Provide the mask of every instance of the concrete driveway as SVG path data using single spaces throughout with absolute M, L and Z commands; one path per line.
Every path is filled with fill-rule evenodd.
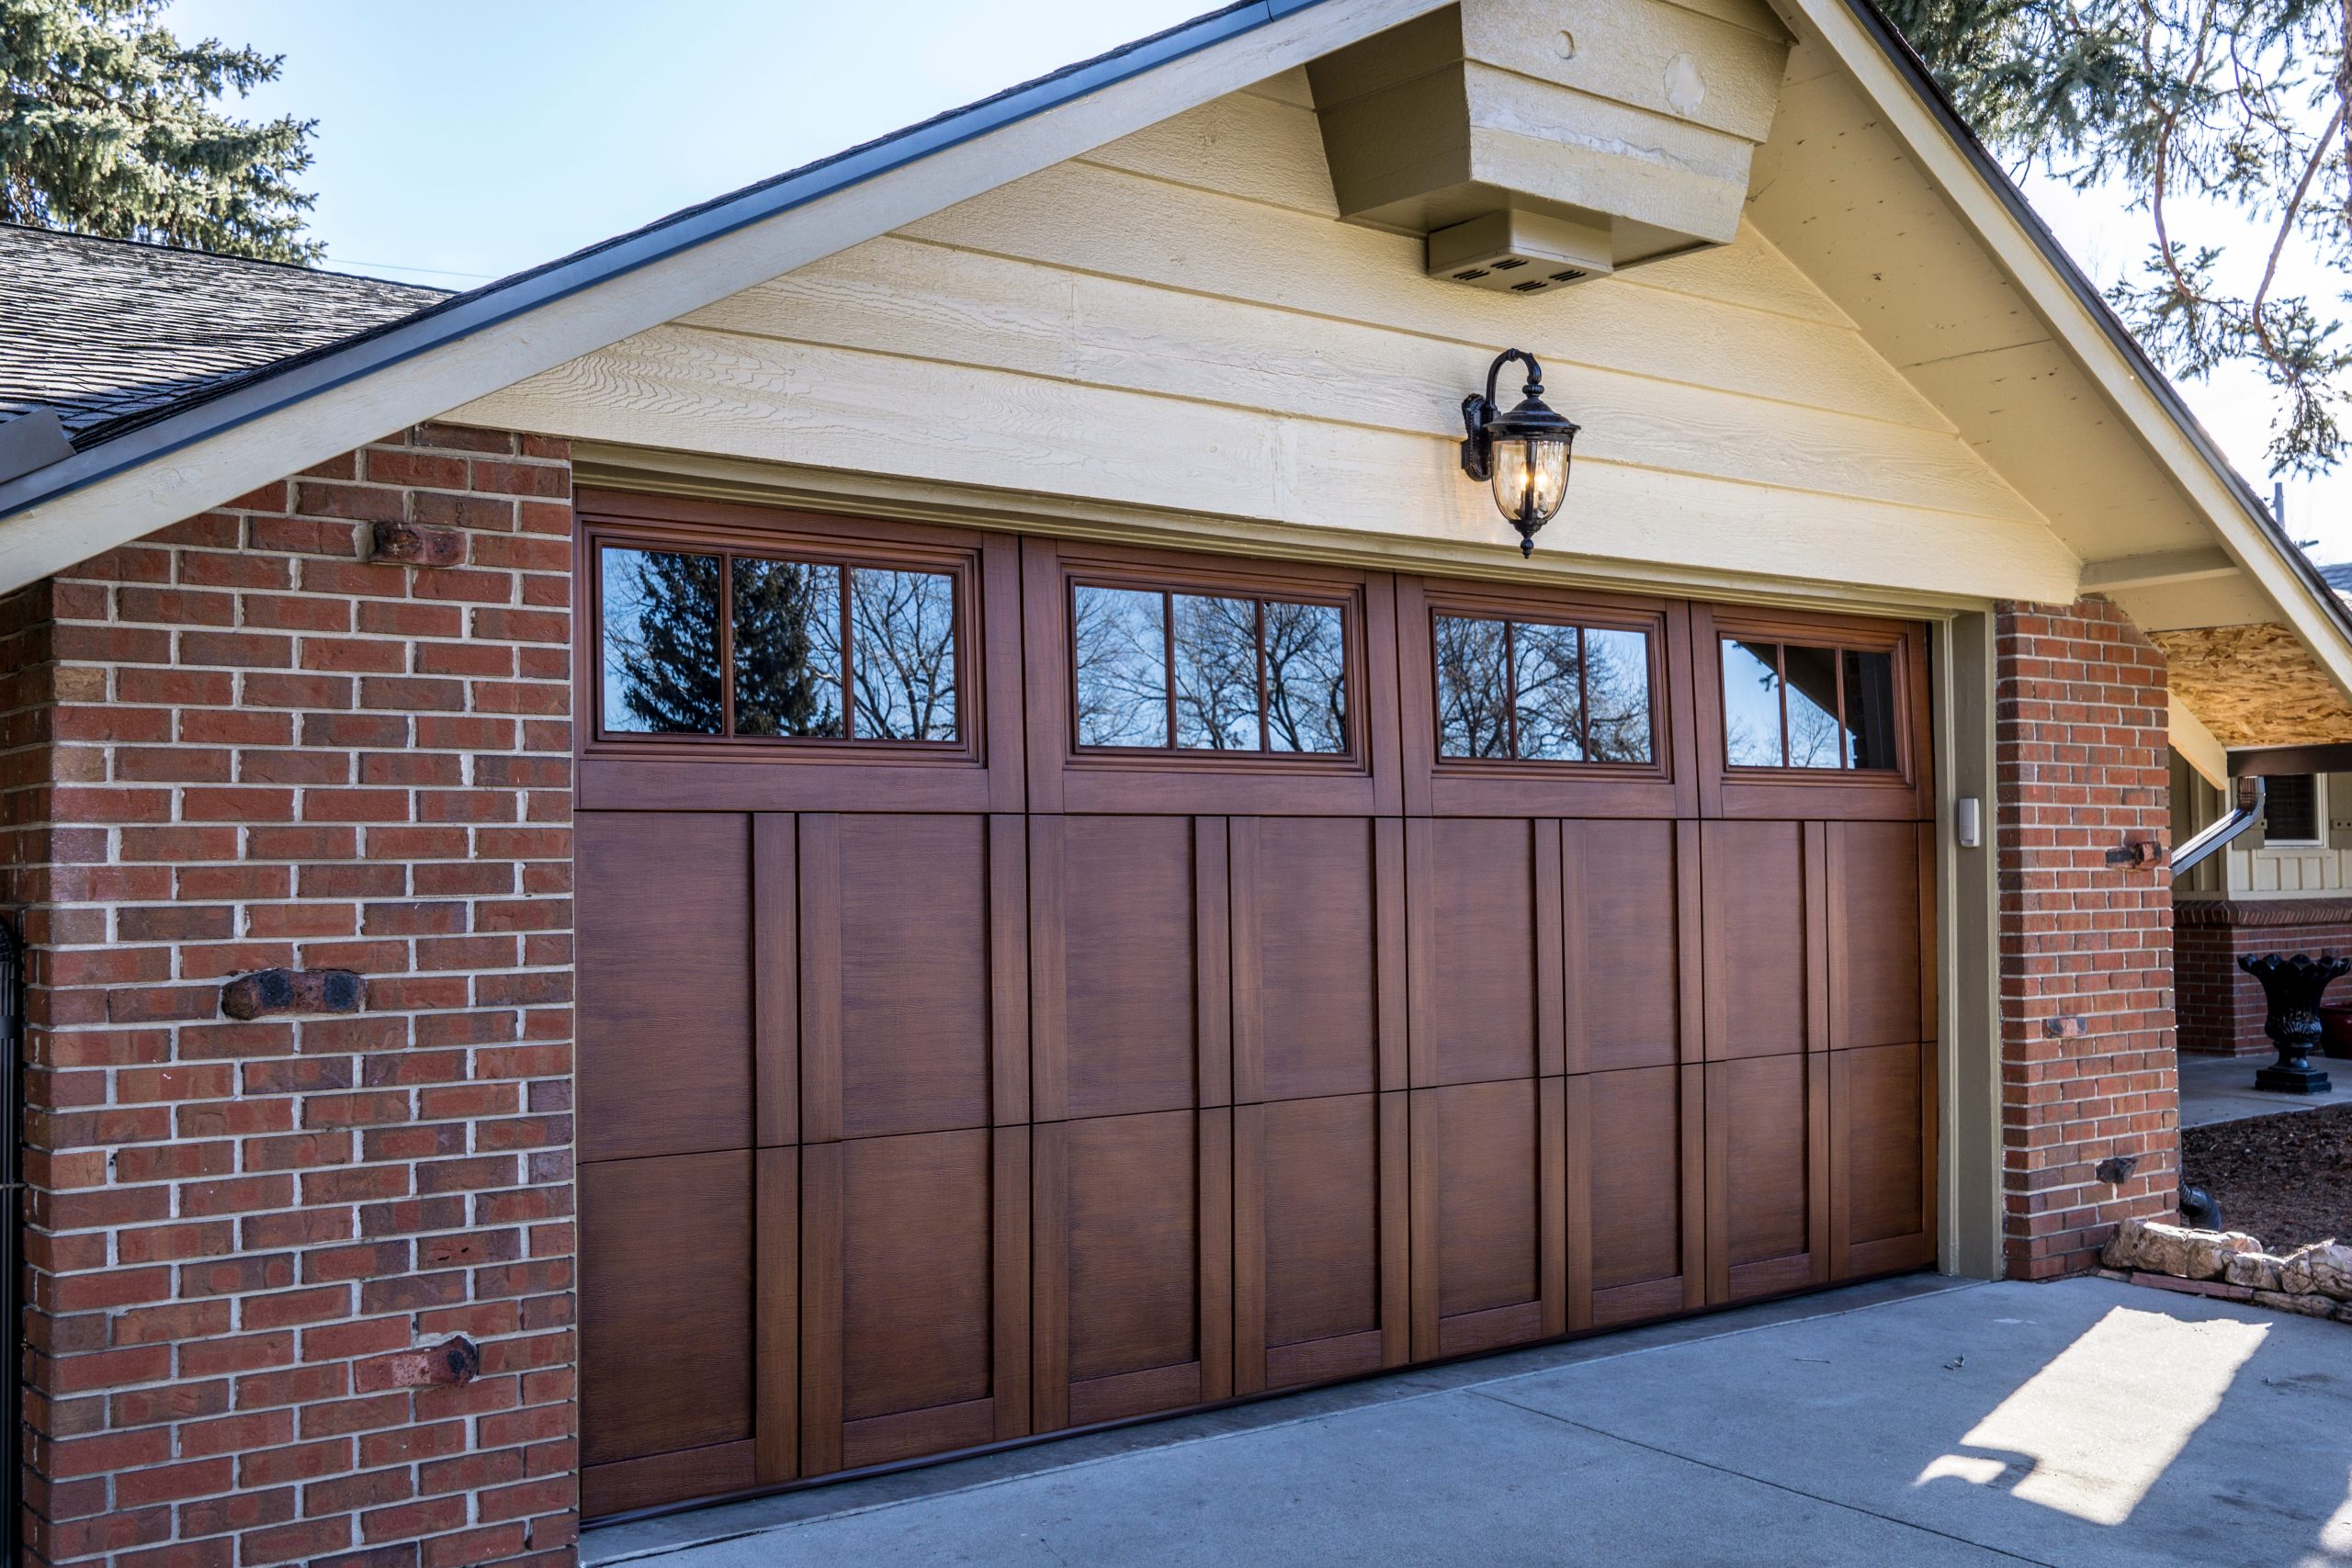
M 892 1476 L 589 1532 L 582 1560 L 663 1568 L 894 1568 L 902 1564 L 1656 1564 L 1681 1568 L 1759 1564 L 2352 1565 L 2352 1327 L 2087 1279 L 2052 1285 L 1962 1284 L 1919 1277 L 1647 1330 L 1392 1377 Z

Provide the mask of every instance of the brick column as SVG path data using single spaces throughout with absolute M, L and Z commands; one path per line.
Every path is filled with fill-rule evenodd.
M 30 1559 L 56 1564 L 466 1564 L 570 1562 L 574 1531 L 568 459 L 560 445 L 465 429 L 420 426 L 109 553 L 0 604 L 0 756 L 8 885 L 29 937 L 28 1534 Z M 422 526 L 453 565 L 418 568 L 360 557 L 378 522 Z M 356 974 L 365 990 L 254 987 L 228 1017 L 223 982 L 270 969 Z
M 2108 852 L 2132 841 L 2165 840 L 2168 830 L 2165 659 L 2116 607 L 2095 596 L 2068 606 L 2002 604 L 1996 613 L 1996 782 L 2000 830 L 1998 874 L 2006 1255 L 2012 1278 L 2045 1279 L 2090 1268 L 2107 1233 L 2121 1217 L 2168 1215 L 2178 1179 L 2177 1110 L 2173 1025 L 2170 874 L 2162 868 L 2110 865 Z M 2097 1167 L 2116 1156 L 2137 1162 L 2121 1181 L 2103 1180 Z

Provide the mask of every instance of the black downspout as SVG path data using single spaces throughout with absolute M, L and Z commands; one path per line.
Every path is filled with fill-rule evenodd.
M 0 1309 L 8 1357 L 5 1376 L 0 1376 L 0 1543 L 5 1543 L 5 1562 L 12 1565 L 20 1560 L 22 1530 L 22 1373 L 24 1351 L 24 1306 L 22 1239 L 25 1226 L 23 1175 L 22 1077 L 25 969 L 23 942 L 8 921 L 0 919 Z

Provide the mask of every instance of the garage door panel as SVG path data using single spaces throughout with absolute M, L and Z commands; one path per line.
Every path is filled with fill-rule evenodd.
M 1703 1069 L 1693 1066 L 1644 1068 L 1571 1077 L 1565 1081 L 1571 1327 L 1605 1326 L 1702 1304 L 1704 1298 L 1703 1209 Z
M 1236 1390 L 1241 1393 L 1367 1371 L 1403 1362 L 1408 1351 L 1407 1097 L 1370 1094 L 1237 1106 L 1235 1113 L 1235 1237 Z
M 800 914 L 804 1139 L 859 1138 L 988 1125 L 991 1119 L 993 945 L 989 819 L 976 817 L 880 817 L 811 815 L 800 819 Z
M 639 1157 L 749 1146 L 753 1141 L 752 932 L 750 818 L 740 814 L 582 813 L 574 825 L 580 1026 L 578 1077 L 580 1156 L 583 1160 Z
M 1033 818 L 1031 826 L 1032 974 L 1035 1115 L 1040 1122 L 1177 1110 L 1230 1100 L 1225 823 L 1216 818 L 1096 817 Z
M 1406 823 L 1411 985 L 1410 1051 L 1414 1088 L 1556 1075 L 1561 1067 L 1559 824 L 1504 819 L 1415 820 Z
M 1566 1035 L 1566 1068 L 1573 1074 L 1666 1065 L 1699 1057 L 1701 1011 L 1698 934 L 1700 873 L 1697 824 L 1659 821 L 1573 821 L 1562 823 Z
M 1468 1353 L 1566 1331 L 1565 1173 L 1562 1145 L 1562 1085 L 1555 1078 L 1464 1085 L 1414 1091 L 1410 1100 L 1413 1353 L 1416 1359 Z
M 593 736 L 582 784 L 652 767 L 659 795 L 579 815 L 582 1506 L 591 1517 L 814 1479 L 1931 1264 L 1935 1257 L 1935 832 L 1913 790 L 1930 775 L 1919 628 L 1785 614 L 1509 588 L 996 537 L 942 546 L 987 570 L 962 592 L 958 749 L 852 756 L 831 739 Z M 1262 679 L 1276 653 L 1268 605 L 1306 606 L 1345 632 L 1345 747 L 1314 754 L 1243 747 L 1191 748 L 1177 660 L 1247 644 L 1205 602 L 1246 604 Z M 1801 767 L 1775 712 L 1781 767 L 1731 757 L 1723 718 L 1725 633 L 1787 649 L 1867 654 L 1834 685 L 1880 704 L 1878 669 L 1899 673 L 1900 767 L 1881 766 L 1878 732 Z M 1068 646 L 1079 588 L 1158 596 L 1164 743 L 1077 738 L 1076 674 L 1108 678 Z M 1504 752 L 1441 756 L 1438 615 L 1501 623 Z M 1651 756 L 1635 756 L 1621 663 L 1594 706 L 1585 653 L 1596 635 L 1648 637 Z M 818 527 L 744 511 L 709 548 L 751 558 L 750 529 Z M 1007 618 L 1016 556 L 1030 564 L 1033 615 Z M 930 531 L 888 524 L 874 538 L 921 555 Z M 851 556 L 866 525 L 835 521 Z
M 1922 844 L 1917 826 L 1908 822 L 1843 822 L 1826 826 L 1828 942 L 1831 991 L 1831 1045 L 1837 1048 L 1914 1043 L 1934 1033 L 1925 1013 L 1930 998 L 1923 983 Z
M 1935 1258 L 1933 1184 L 1935 1109 L 1933 1047 L 1922 1044 L 1860 1048 L 1832 1055 L 1832 1247 L 1835 1276 L 1846 1278 L 1929 1264 Z
M 1232 1389 L 1231 1111 L 1218 1109 L 1073 1121 L 1036 1128 L 1035 1251 L 1036 1262 L 1035 1414 L 1039 1428 L 1095 1422 L 1225 1397 Z
M 744 1440 L 630 1460 L 582 1464 L 580 1482 L 582 1516 L 594 1518 L 747 1490 L 765 1484 L 756 1468 L 753 1443 Z
M 810 1474 L 952 1450 L 1026 1432 L 1027 1136 L 1024 1129 L 977 1129 L 810 1145 L 802 1150 L 803 1226 L 802 1442 L 804 1469 Z
M 591 1371 L 582 1385 L 582 1462 L 588 1466 L 749 1439 L 753 1437 L 753 1156 L 747 1150 L 582 1164 L 579 1176 L 583 1258 L 580 1302 L 582 1358 Z
M 1718 1060 L 1826 1048 L 1827 970 L 1823 941 L 1826 841 L 1819 823 L 1710 821 L 1701 826 L 1707 1058 Z
M 1752 1058 L 1708 1066 L 1706 1104 L 1710 1300 L 1721 1302 L 1824 1283 L 1828 1276 L 1828 1064 L 1826 1053 Z
M 1300 1099 L 1403 1087 L 1403 824 L 1395 820 L 1299 818 L 1231 819 L 1229 834 L 1235 1096 L 1238 1101 Z M 1392 1057 L 1392 1083 L 1384 1077 L 1384 1063 Z

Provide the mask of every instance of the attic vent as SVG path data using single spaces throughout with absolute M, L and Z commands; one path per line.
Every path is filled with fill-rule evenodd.
M 1433 232 L 1428 237 L 1426 265 L 1430 276 L 1492 290 L 1531 294 L 1613 271 L 1609 231 L 1563 220 L 1505 210 Z M 1543 275 L 1516 280 L 1511 275 L 1532 266 Z

